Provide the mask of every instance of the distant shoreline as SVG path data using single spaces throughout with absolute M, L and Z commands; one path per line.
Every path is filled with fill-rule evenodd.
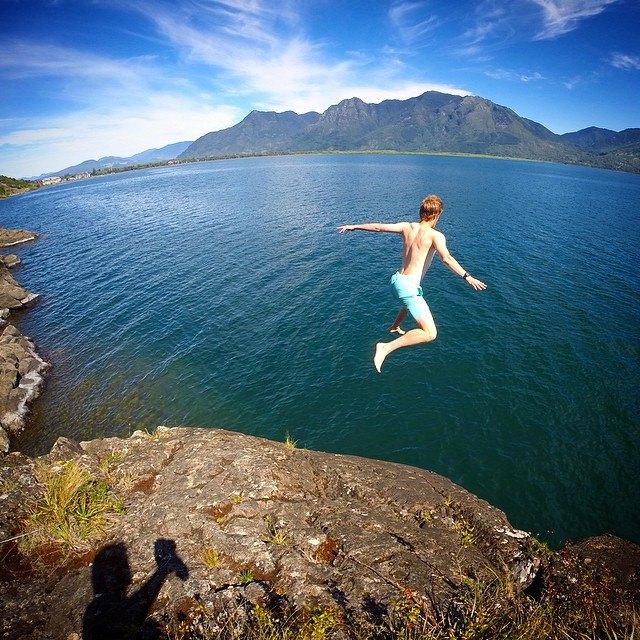
M 265 152 L 234 154 L 227 154 L 220 156 L 211 156 L 196 158 L 175 159 L 161 162 L 110 168 L 97 170 L 91 177 L 149 168 L 156 168 L 225 160 L 249 158 L 278 157 L 294 157 L 323 155 L 420 155 L 450 157 L 463 157 L 487 159 L 508 160 L 554 164 L 561 164 L 571 166 L 583 166 L 598 169 L 598 167 L 553 161 L 506 156 L 498 156 L 487 154 L 477 154 L 465 152 L 417 150 L 400 150 L 386 149 L 376 150 L 372 149 L 366 150 L 355 150 L 319 150 L 299 151 Z M 623 171 L 623 173 L 632 173 Z
M 184 159 L 174 159 L 167 161 L 115 167 L 95 170 L 90 177 L 95 177 L 151 168 L 159 168 L 207 162 L 248 158 L 277 157 L 294 157 L 320 155 L 420 155 L 446 157 L 463 157 L 484 159 L 505 160 L 551 164 L 589 168 L 599 170 L 638 175 L 638 172 L 594 166 L 588 164 L 563 162 L 555 160 L 547 160 L 486 154 L 478 154 L 465 152 L 445 151 L 383 149 L 379 150 L 367 149 L 369 150 L 322 150 L 300 151 L 266 152 L 247 153 Z M 46 186 L 57 186 L 55 185 L 42 185 Z
M 0 200 L 8 198 L 12 196 L 18 195 L 38 189 L 40 186 L 36 181 L 16 179 L 0 175 Z
M 565 166 L 583 167 L 599 170 L 636 175 L 640 172 L 602 167 L 586 164 L 507 156 L 449 151 L 376 149 L 360 150 L 320 150 L 246 153 L 196 158 L 175 159 L 157 162 L 106 168 L 93 171 L 90 176 L 62 178 L 60 183 L 39 185 L 3 196 L 7 198 L 43 188 L 96 177 L 140 170 L 236 159 L 251 158 L 289 157 L 339 155 L 417 155 L 447 157 L 459 157 L 553 164 Z

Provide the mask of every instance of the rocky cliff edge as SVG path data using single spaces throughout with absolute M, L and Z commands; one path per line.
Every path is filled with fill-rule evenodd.
M 49 455 L 35 460 L 18 453 L 7 454 L 0 463 L 0 603 L 3 638 L 311 638 L 560 638 L 568 630 L 593 639 L 605 630 L 626 634 L 640 600 L 640 547 L 613 537 L 594 538 L 554 553 L 527 533 L 513 528 L 502 512 L 438 474 L 397 464 L 298 449 L 291 443 L 281 443 L 223 430 L 159 427 L 155 434 L 136 432 L 127 438 L 109 438 L 79 443 L 60 438 Z M 296 629 L 284 636 L 283 627 Z
M 14 318 L 16 314 L 36 300 L 39 296 L 24 289 L 13 277 L 9 270 L 20 264 L 20 259 L 15 255 L 0 255 L 0 456 L 8 451 L 10 443 L 10 435 L 17 433 L 23 428 L 29 403 L 38 396 L 43 383 L 43 374 L 49 365 L 37 354 L 33 342 L 16 328 Z M 37 239 L 37 235 L 29 231 L 0 229 L 0 247 L 12 246 Z

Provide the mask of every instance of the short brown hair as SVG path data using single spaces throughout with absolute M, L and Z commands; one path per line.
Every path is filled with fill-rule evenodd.
M 428 222 L 438 217 L 442 212 L 444 207 L 441 198 L 434 194 L 430 194 L 422 200 L 419 211 L 420 219 L 422 221 Z

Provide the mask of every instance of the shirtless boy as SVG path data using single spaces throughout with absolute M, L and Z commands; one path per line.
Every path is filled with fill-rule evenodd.
M 345 225 L 338 228 L 338 232 L 357 231 L 386 232 L 401 234 L 403 239 L 403 266 L 391 277 L 391 283 L 403 306 L 388 331 L 400 334 L 394 341 L 377 343 L 374 356 L 374 366 L 379 373 L 386 357 L 398 348 L 427 343 L 436 339 L 437 331 L 431 312 L 424 298 L 421 283 L 422 278 L 431 265 L 434 253 L 438 253 L 442 261 L 452 272 L 461 277 L 475 290 L 479 291 L 487 288 L 486 284 L 470 276 L 451 255 L 447 249 L 445 236 L 435 228 L 443 209 L 442 200 L 436 195 L 431 194 L 424 198 L 419 209 L 420 222 L 402 222 L 390 224 L 374 223 L 355 225 Z M 400 326 L 408 311 L 412 315 L 419 327 L 405 333 Z

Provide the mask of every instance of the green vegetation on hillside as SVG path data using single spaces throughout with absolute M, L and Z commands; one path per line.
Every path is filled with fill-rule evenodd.
M 38 184 L 32 181 L 13 178 L 4 175 L 0 175 L 0 198 L 4 198 L 16 194 L 24 192 L 38 188 Z
M 606 140 L 604 148 L 591 146 L 592 133 L 576 132 L 561 137 L 538 123 L 518 115 L 513 110 L 478 96 L 459 96 L 430 91 L 408 100 L 387 100 L 377 104 L 366 103 L 358 98 L 351 98 L 331 106 L 322 113 L 311 112 L 305 114 L 253 111 L 235 126 L 205 134 L 193 142 L 177 159 L 204 159 L 233 155 L 353 151 L 368 152 L 394 150 L 401 152 L 418 152 L 506 157 L 584 165 L 625 171 L 640 172 L 637 128 L 618 132 L 603 130 L 595 137 Z

